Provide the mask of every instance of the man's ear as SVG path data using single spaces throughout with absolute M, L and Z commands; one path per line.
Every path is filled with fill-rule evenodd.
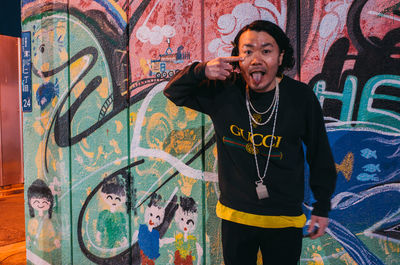
M 283 65 L 282 64 L 285 51 L 283 50 L 282 50 L 279 56 L 279 66 Z

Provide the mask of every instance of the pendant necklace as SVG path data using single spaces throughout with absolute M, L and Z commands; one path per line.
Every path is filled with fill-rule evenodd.
M 269 150 L 268 154 L 265 169 L 262 177 L 259 168 L 257 156 L 256 149 L 254 142 L 250 139 L 253 147 L 253 151 L 258 178 L 259 179 L 255 182 L 256 186 L 256 192 L 259 199 L 264 199 L 270 197 L 266 185 L 262 183 L 266 177 L 266 173 L 268 168 L 271 154 L 273 141 L 275 132 L 277 117 L 279 102 L 279 84 L 276 79 L 276 89 L 274 97 L 273 102 L 266 112 L 264 114 L 268 112 L 272 108 L 271 114 L 270 115 L 266 122 L 260 123 L 256 122 L 251 113 L 250 106 L 256 112 L 254 107 L 251 105 L 250 100 L 248 96 L 248 86 L 246 89 L 246 105 L 249 117 L 249 122 L 251 135 L 254 135 L 253 130 L 252 121 L 259 125 L 265 125 L 271 118 L 274 114 L 274 118 L 271 138 Z

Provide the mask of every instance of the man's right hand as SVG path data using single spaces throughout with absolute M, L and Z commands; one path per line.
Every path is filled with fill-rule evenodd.
M 229 57 L 219 57 L 214 59 L 207 62 L 205 69 L 205 74 L 208 79 L 213 80 L 226 80 L 234 70 L 232 65 L 230 64 L 233 62 L 237 62 L 242 61 L 245 59 L 244 58 L 237 56 L 233 56 Z

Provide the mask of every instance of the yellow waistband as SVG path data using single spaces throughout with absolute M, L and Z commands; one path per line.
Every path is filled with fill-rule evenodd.
M 293 227 L 302 228 L 306 222 L 306 218 L 304 214 L 297 216 L 273 216 L 261 215 L 253 214 L 235 210 L 230 208 L 223 205 L 218 201 L 216 208 L 216 213 L 219 218 L 241 224 L 258 227 L 265 228 L 282 228 Z

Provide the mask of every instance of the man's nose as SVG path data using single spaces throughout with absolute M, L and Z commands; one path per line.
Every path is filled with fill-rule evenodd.
M 252 65 L 256 65 L 261 64 L 261 60 L 262 62 L 261 58 L 260 53 L 259 55 L 256 51 L 256 53 L 254 53 L 251 59 L 251 63 Z

